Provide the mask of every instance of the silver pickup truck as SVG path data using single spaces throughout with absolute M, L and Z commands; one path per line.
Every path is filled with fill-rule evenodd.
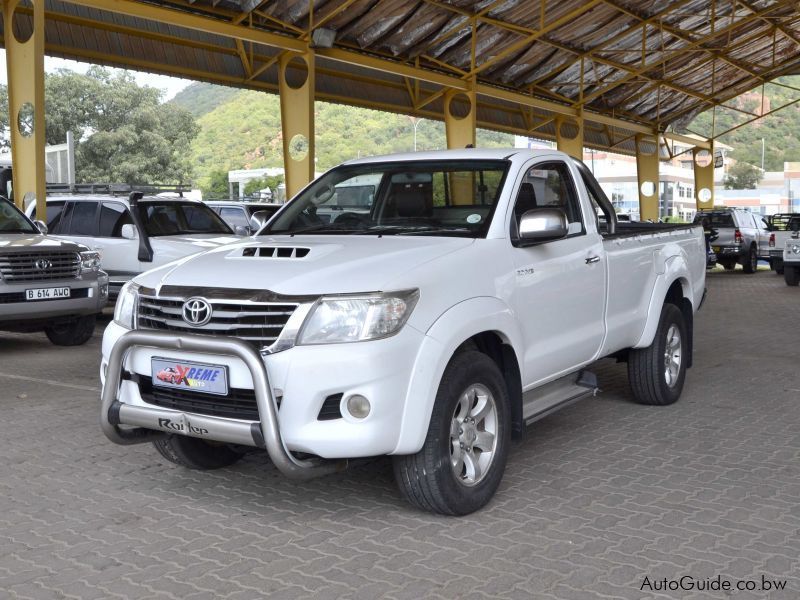
M 63 346 L 81 345 L 93 335 L 96 316 L 108 302 L 108 277 L 100 268 L 100 255 L 82 245 L 49 237 L 44 223 L 31 221 L 9 201 L 0 196 L 0 330 L 15 331 L 32 331 L 43 330 L 52 343 Z

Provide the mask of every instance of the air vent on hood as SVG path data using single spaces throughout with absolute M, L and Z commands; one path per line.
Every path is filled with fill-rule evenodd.
M 283 246 L 277 247 L 263 246 L 261 247 L 248 247 L 243 250 L 243 257 L 250 257 L 283 258 L 303 258 L 309 254 L 310 249 L 302 247 L 289 247 Z

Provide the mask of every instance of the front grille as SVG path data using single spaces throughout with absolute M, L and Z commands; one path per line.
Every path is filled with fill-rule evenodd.
M 343 396 L 342 392 L 334 395 L 328 396 L 325 400 L 318 414 L 318 420 L 322 421 L 339 419 L 343 417 L 340 410 L 340 404 Z
M 243 389 L 231 388 L 225 396 L 154 386 L 149 378 L 145 376 L 134 375 L 129 378 L 138 384 L 141 398 L 146 403 L 177 411 L 227 418 L 233 418 L 254 421 L 260 420 L 254 391 L 250 389 Z
M 8 253 L 0 255 L 0 274 L 6 282 L 40 281 L 64 279 L 72 279 L 78 276 L 80 265 L 80 256 L 74 252 L 22 252 L 18 253 Z
M 141 295 L 139 299 L 138 316 L 138 327 L 144 329 L 234 337 L 248 342 L 257 348 L 267 347 L 276 341 L 289 318 L 297 307 L 298 303 L 264 302 L 242 302 L 214 299 L 207 299 L 212 308 L 212 315 L 209 322 L 201 326 L 191 326 L 182 319 L 182 308 L 185 300 L 180 298 Z
M 45 303 L 56 300 L 66 300 L 78 298 L 84 298 L 88 297 L 89 288 L 80 288 L 71 290 L 69 298 L 62 298 L 42 300 L 28 301 L 27 302 L 25 292 L 20 292 L 4 293 L 0 294 L 0 304 L 31 302 L 41 302 Z

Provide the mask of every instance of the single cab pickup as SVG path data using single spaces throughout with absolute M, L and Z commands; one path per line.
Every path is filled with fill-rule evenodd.
M 453 515 L 467 514 L 487 504 L 501 481 L 511 440 L 522 435 L 526 425 L 564 405 L 598 391 L 591 364 L 608 355 L 627 362 L 634 398 L 644 404 L 667 405 L 679 399 L 692 358 L 693 319 L 705 292 L 705 244 L 701 226 L 617 222 L 612 206 L 584 164 L 556 151 L 468 149 L 359 159 L 334 168 L 307 186 L 254 237 L 177 261 L 138 276 L 123 288 L 102 344 L 102 429 L 109 439 L 120 444 L 150 442 L 169 461 L 192 468 L 219 468 L 235 462 L 248 447 L 265 449 L 278 470 L 291 477 L 312 477 L 340 470 L 348 459 L 392 455 L 398 486 L 407 500 L 424 510 Z M 328 218 L 340 189 L 350 189 L 357 182 L 367 206 Z

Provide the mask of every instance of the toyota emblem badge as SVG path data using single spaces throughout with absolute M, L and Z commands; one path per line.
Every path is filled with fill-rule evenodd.
M 44 270 L 49 269 L 52 265 L 51 261 L 50 261 L 46 259 L 39 259 L 35 261 L 35 267 L 39 270 Z
M 190 325 L 198 327 L 204 325 L 210 321 L 212 314 L 212 307 L 204 298 L 190 298 L 183 304 L 182 311 L 182 317 L 184 321 Z

